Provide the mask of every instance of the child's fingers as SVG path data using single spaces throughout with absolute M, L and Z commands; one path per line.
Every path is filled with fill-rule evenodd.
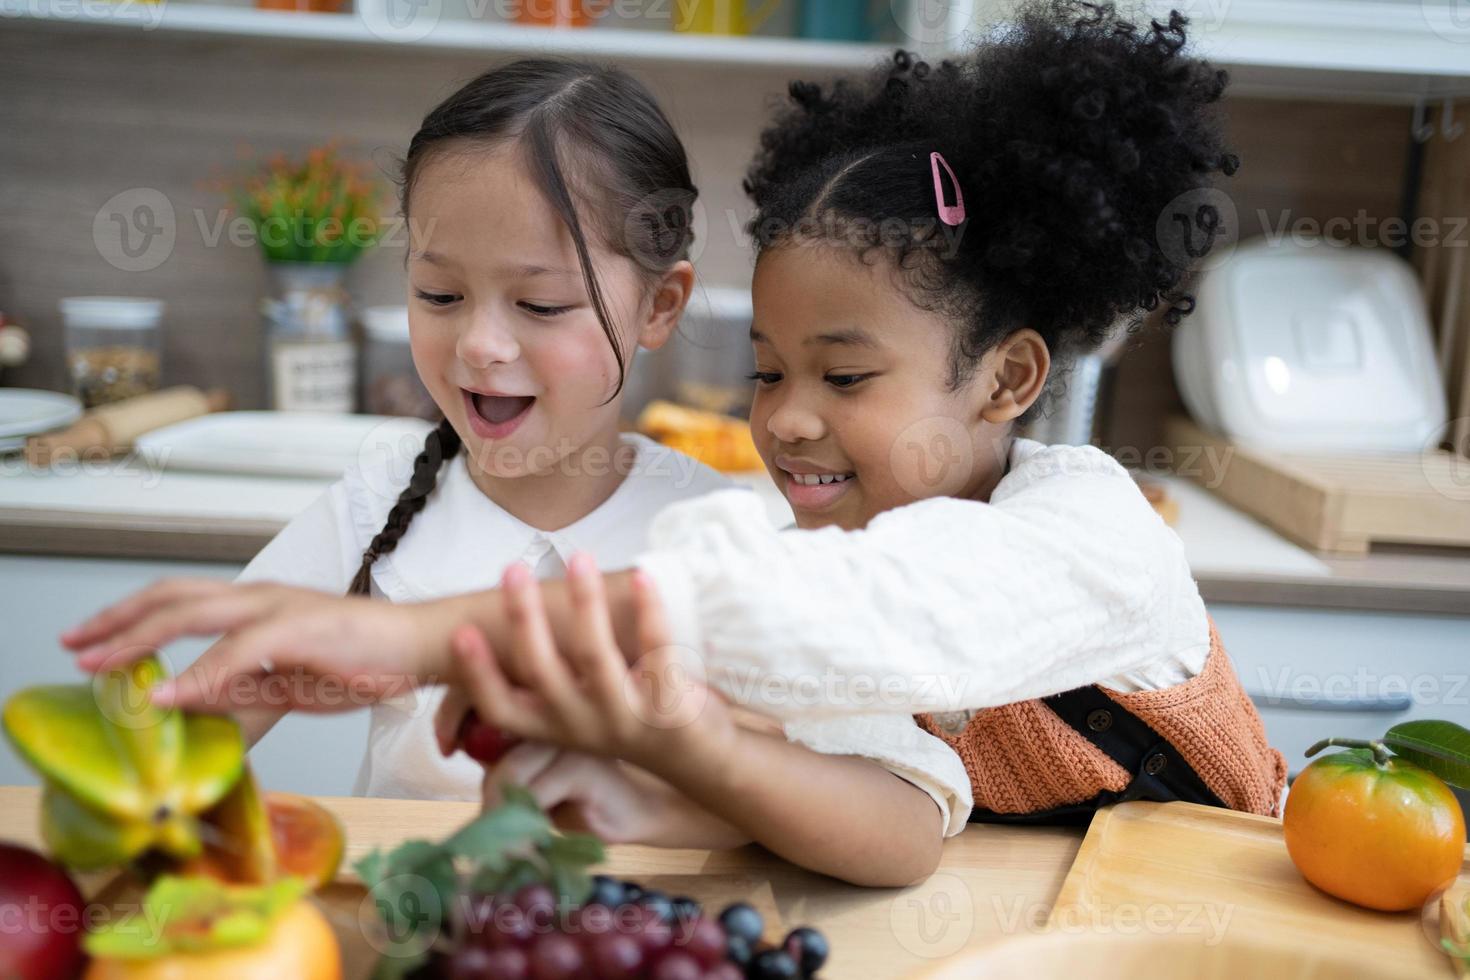
M 81 623 L 63 632 L 60 638 L 63 645 L 74 651 L 79 651 L 104 640 L 130 625 L 157 607 L 184 599 L 217 594 L 231 588 L 231 583 L 213 579 L 194 579 L 170 578 L 160 580 L 98 612 Z
M 158 706 L 219 713 L 240 709 L 260 707 L 257 696 L 237 704 L 230 697 L 238 698 L 254 685 L 241 684 L 238 678 L 265 675 L 271 663 L 268 657 L 254 652 L 262 648 L 261 640 L 256 631 L 248 629 L 225 637 L 206 650 L 197 660 L 176 677 L 157 685 L 151 692 L 151 701 Z
M 709 696 L 703 662 L 695 651 L 673 644 L 662 604 L 650 579 L 640 570 L 632 576 L 640 659 L 630 670 L 645 700 L 642 718 L 660 728 L 681 727 L 690 723 L 702 712 Z
M 672 638 L 662 603 L 649 576 L 640 569 L 633 573 L 633 588 L 640 656 L 672 645 Z
M 517 564 L 508 569 L 503 582 L 514 647 L 512 656 L 518 668 L 519 680 L 527 689 L 539 695 L 559 716 L 566 718 L 575 717 L 577 700 L 573 679 L 558 650 L 546 616 L 539 585 L 527 566 Z
M 182 636 L 205 636 L 227 632 L 260 618 L 273 605 L 274 599 L 266 594 L 233 589 L 222 594 L 188 597 L 152 611 L 127 628 L 115 633 L 108 639 L 86 648 L 77 659 L 78 666 L 91 671 L 117 668 L 154 652 L 161 647 Z
M 449 756 L 457 748 L 459 731 L 465 717 L 472 705 L 467 689 L 461 685 L 448 685 L 445 696 L 435 714 L 434 725 L 436 743 L 442 755 Z
M 574 628 L 578 658 L 577 667 L 579 675 L 597 695 L 603 704 L 621 703 L 627 670 L 623 654 L 618 648 L 608 608 L 604 579 L 589 554 L 574 555 L 569 564 L 567 580 L 574 608 Z
M 459 667 L 459 676 L 482 722 L 502 728 L 524 739 L 551 740 L 554 733 L 545 716 L 540 699 L 526 691 L 511 687 L 499 667 L 484 635 L 476 626 L 465 625 L 456 629 L 451 636 L 451 650 Z

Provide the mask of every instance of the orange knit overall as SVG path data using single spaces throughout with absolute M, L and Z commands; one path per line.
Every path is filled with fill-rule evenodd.
M 1276 815 L 1286 777 L 1285 758 L 1267 743 L 1262 720 L 1240 685 L 1211 618 L 1209 652 L 1201 674 L 1162 690 L 1122 693 L 1097 685 L 1051 699 L 1035 699 L 982 710 L 969 717 L 925 714 L 915 717 L 921 727 L 949 743 L 963 759 L 971 782 L 974 801 L 973 821 L 1068 822 L 1085 818 L 1093 808 L 1121 799 L 1215 797 L 1197 800 L 1264 815 Z M 1125 720 L 1143 738 L 1137 756 L 1139 770 L 1132 773 L 1099 745 L 1115 719 Z M 1198 794 L 1161 791 L 1158 779 L 1185 776 Z M 1070 724 L 1054 706 L 1075 695 L 1082 695 L 1081 714 L 1073 697 Z M 1166 774 L 1167 760 L 1174 759 L 1174 768 Z

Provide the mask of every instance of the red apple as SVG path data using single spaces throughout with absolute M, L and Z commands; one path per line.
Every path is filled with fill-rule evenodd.
M 61 868 L 34 851 L 17 845 L 0 843 L 0 977 L 22 980 L 66 980 L 79 974 L 85 958 L 80 945 L 84 929 L 84 899 L 77 887 Z

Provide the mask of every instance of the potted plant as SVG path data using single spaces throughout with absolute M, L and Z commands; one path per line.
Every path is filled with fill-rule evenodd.
M 280 153 L 236 183 L 232 192 L 240 215 L 248 222 L 268 264 L 277 295 L 261 303 L 267 325 L 266 368 L 270 407 L 279 410 L 348 412 L 354 409 L 356 350 L 351 338 L 343 279 L 349 266 L 381 238 L 380 187 L 366 177 L 363 166 L 340 159 L 333 145 L 311 148 L 303 159 L 290 159 Z

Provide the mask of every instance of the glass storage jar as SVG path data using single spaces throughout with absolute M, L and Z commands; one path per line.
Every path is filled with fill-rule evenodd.
M 157 299 L 103 296 L 63 298 L 58 305 L 63 318 L 69 374 L 78 397 L 87 409 L 158 390 L 161 362 L 160 324 L 165 304 Z

